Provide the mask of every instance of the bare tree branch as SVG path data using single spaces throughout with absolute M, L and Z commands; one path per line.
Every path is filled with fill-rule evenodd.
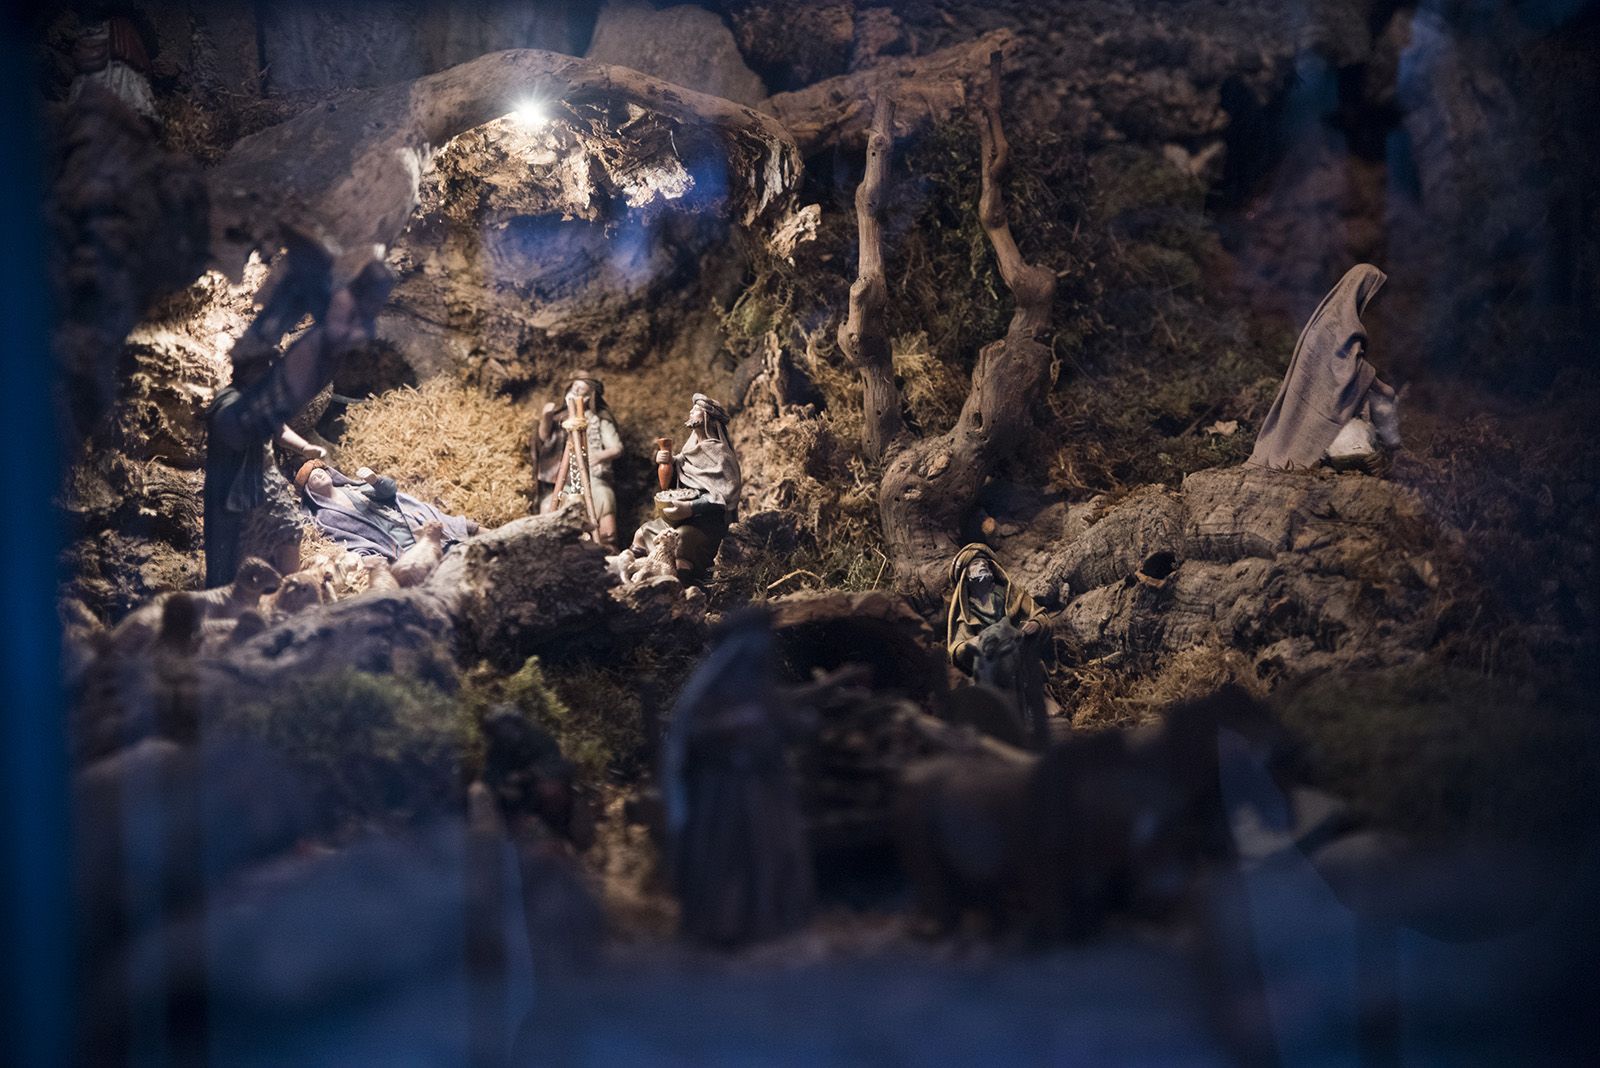
M 840 326 L 837 339 L 841 349 L 862 375 L 864 412 L 863 447 L 873 462 L 880 461 L 902 428 L 899 393 L 894 380 L 891 354 L 885 322 L 887 291 L 882 245 L 883 202 L 890 157 L 893 102 L 881 94 L 875 98 L 873 120 L 867 146 L 865 172 L 855 195 L 859 251 L 858 277 L 850 289 L 847 319 Z
M 774 94 L 761 106 L 788 129 L 803 156 L 809 159 L 831 149 L 860 150 L 871 128 L 873 102 L 884 96 L 894 105 L 891 137 L 903 138 L 953 118 L 969 105 L 968 87 L 985 74 L 992 50 L 1014 51 L 1020 44 L 1015 34 L 1005 29 L 992 31 L 980 38 L 921 55 L 879 59 L 870 66 L 793 91 Z
M 1000 119 L 1001 50 L 990 53 L 988 77 L 982 95 L 982 113 L 979 123 L 982 162 L 979 213 L 980 222 L 994 250 L 1001 276 L 1016 300 L 1016 306 L 1007 339 L 1034 338 L 1048 326 L 1056 284 L 1054 273 L 1047 268 L 1029 264 L 1024 260 L 1011 232 L 1004 202 L 1003 183 L 1009 175 L 1010 149 Z
M 1007 336 L 984 347 L 974 369 L 971 388 L 955 426 L 948 433 L 909 444 L 891 454 L 880 483 L 879 504 L 884 535 L 893 552 L 897 586 L 928 601 L 943 594 L 947 562 L 959 546 L 961 522 L 974 505 L 978 491 L 1018 443 L 1031 418 L 1032 402 L 1048 383 L 1051 351 L 1037 339 L 1048 326 L 1055 285 L 1053 271 L 1025 262 L 1009 228 L 1002 188 L 1010 152 L 999 117 L 1001 52 L 991 54 L 979 126 L 983 162 L 979 219 L 996 253 L 1000 272 L 1017 303 Z

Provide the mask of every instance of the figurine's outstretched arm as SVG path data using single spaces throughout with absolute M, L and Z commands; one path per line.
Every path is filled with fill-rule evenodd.
M 277 444 L 289 451 L 310 459 L 327 459 L 327 449 L 321 446 L 313 445 L 285 424 L 280 429 L 275 439 Z

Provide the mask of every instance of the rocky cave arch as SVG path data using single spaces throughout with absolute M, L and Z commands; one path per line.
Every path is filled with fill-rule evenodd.
M 725 202 L 729 215 L 747 226 L 773 218 L 784 206 L 800 170 L 799 154 L 786 130 L 772 118 L 732 102 L 678 87 L 630 70 L 539 50 L 511 50 L 490 54 L 433 75 L 331 101 L 239 142 L 210 175 L 212 257 L 234 278 L 251 251 L 275 248 L 283 225 L 292 224 L 333 240 L 347 257 L 364 258 L 371 245 L 391 246 L 418 205 L 421 176 L 434 151 L 459 135 L 503 117 L 529 98 L 547 103 L 556 119 L 595 133 L 610 128 L 622 135 L 602 139 L 619 169 L 636 150 L 660 151 L 663 142 L 720 148 L 730 181 L 711 198 Z

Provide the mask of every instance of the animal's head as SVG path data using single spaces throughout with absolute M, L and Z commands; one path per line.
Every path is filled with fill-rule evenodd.
M 336 599 L 338 587 L 345 579 L 344 571 L 340 564 L 323 555 L 319 554 L 313 561 L 311 567 L 306 570 L 317 582 L 321 595 L 321 600 L 325 603 Z
M 203 617 L 196 599 L 188 593 L 178 591 L 165 600 L 162 606 L 159 634 L 159 640 L 168 645 L 179 645 L 190 642 L 198 635 Z
M 417 533 L 418 540 L 426 540 L 442 545 L 444 538 L 444 529 L 442 523 L 437 520 L 429 520 L 420 527 Z
M 267 625 L 264 616 L 258 611 L 254 609 L 247 609 L 238 616 L 235 626 L 229 637 L 230 642 L 237 644 L 248 640 L 266 630 Z
M 284 580 L 278 593 L 275 604 L 279 611 L 287 613 L 297 612 L 311 606 L 320 604 L 324 602 L 322 576 L 314 573 L 295 573 Z
M 981 631 L 977 639 L 979 654 L 984 660 L 996 660 L 1006 655 L 1017 646 L 1021 638 L 1021 632 L 1010 622 L 1009 618 L 1003 618 Z
M 675 560 L 681 544 L 681 534 L 674 528 L 669 527 L 658 535 L 656 546 L 658 554 L 667 559 Z
M 256 597 L 276 592 L 282 581 L 282 576 L 272 565 L 257 557 L 252 556 L 244 559 L 239 566 L 234 582 L 234 590 Z

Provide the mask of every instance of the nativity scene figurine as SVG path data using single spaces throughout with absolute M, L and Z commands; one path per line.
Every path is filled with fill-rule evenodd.
M 314 524 L 334 541 L 359 557 L 376 557 L 396 566 L 395 577 L 401 577 L 400 563 L 420 557 L 436 558 L 444 551 L 478 533 L 479 524 L 470 518 L 447 514 L 435 506 L 398 490 L 395 478 L 360 467 L 353 478 L 319 460 L 309 460 L 296 473 L 295 480 Z
M 728 412 L 718 403 L 703 393 L 694 393 L 684 426 L 690 431 L 681 450 L 675 453 L 660 439 L 653 459 L 658 466 L 659 490 L 656 495 L 656 517 L 639 527 L 628 549 L 613 560 L 623 577 L 631 577 L 637 572 L 633 562 L 652 557 L 662 534 L 670 530 L 677 536 L 676 565 L 678 578 L 686 585 L 700 586 L 709 580 L 718 551 L 731 523 L 736 519 L 742 477 L 728 428 Z
M 324 243 L 291 234 L 286 267 L 263 309 L 231 352 L 233 376 L 229 385 L 218 393 L 206 415 L 207 437 L 203 498 L 207 589 L 229 583 L 238 567 L 241 540 L 247 516 L 265 501 L 269 442 L 280 439 L 305 454 L 311 450 L 286 426 L 333 378 L 345 353 L 373 336 L 377 314 L 395 283 L 394 275 L 378 257 L 371 258 L 348 285 L 335 292 L 332 287 L 333 252 Z M 279 356 L 276 343 L 309 314 L 313 326 Z
M 584 374 L 573 379 L 560 406 L 551 401 L 545 404 L 535 425 L 531 452 L 538 483 L 539 511 L 551 514 L 573 500 L 582 502 L 600 544 L 614 553 L 618 546 L 617 505 L 612 473 L 612 462 L 623 453 L 623 444 L 617 423 L 605 400 L 602 380 Z
M 1033 748 L 1043 748 L 1049 737 L 1049 715 L 1054 706 L 1046 687 L 1047 670 L 1056 662 L 1048 615 L 1028 592 L 1012 580 L 986 544 L 972 543 L 962 548 L 950 564 L 951 591 L 946 614 L 946 650 L 950 663 L 977 684 L 991 687 L 1002 696 L 1015 719 L 1015 734 Z
M 1371 264 L 1359 264 L 1349 270 L 1318 306 L 1299 336 L 1284 379 L 1258 433 L 1249 464 L 1273 468 L 1309 468 L 1323 462 L 1340 469 L 1374 470 L 1382 463 L 1384 452 L 1400 447 L 1397 390 L 1380 379 L 1367 357 L 1367 332 L 1360 318 L 1386 281 L 1386 274 Z

